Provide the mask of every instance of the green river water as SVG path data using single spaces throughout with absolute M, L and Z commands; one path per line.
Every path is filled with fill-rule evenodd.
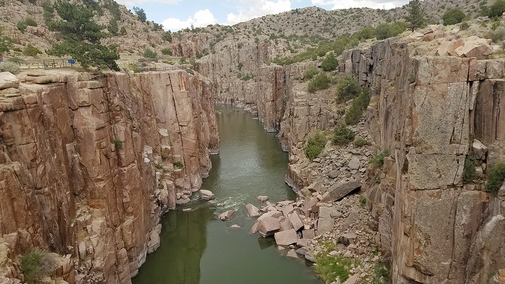
M 220 154 L 212 156 L 213 169 L 201 188 L 210 190 L 216 195 L 216 199 L 210 202 L 195 200 L 170 212 L 162 218 L 161 246 L 157 251 L 149 255 L 146 262 L 133 280 L 133 284 L 257 284 L 274 284 L 278 283 L 303 284 L 321 283 L 311 268 L 301 259 L 288 259 L 278 251 L 272 238 L 265 238 L 248 233 L 255 220 L 248 217 L 244 205 L 250 203 L 260 207 L 261 203 L 254 198 L 259 195 L 268 195 L 271 202 L 296 198 L 295 194 L 284 182 L 288 161 L 287 153 L 282 152 L 279 142 L 273 133 L 268 133 L 264 131 L 260 122 L 253 119 L 250 113 L 230 107 L 216 106 L 217 120 L 221 142 Z M 237 210 L 231 220 L 224 222 L 216 219 L 216 215 L 227 210 Z M 234 224 L 241 225 L 240 229 L 229 228 Z M 181 211 L 190 207 L 193 211 Z M 224 202 L 224 207 L 217 206 Z

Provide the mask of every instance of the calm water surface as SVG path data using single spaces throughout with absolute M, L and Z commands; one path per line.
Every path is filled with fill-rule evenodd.
M 277 283 L 304 284 L 321 283 L 311 268 L 306 266 L 305 261 L 301 259 L 288 259 L 278 251 L 272 239 L 266 239 L 248 233 L 255 220 L 248 217 L 243 205 L 251 203 L 259 207 L 261 203 L 254 198 L 259 195 L 268 195 L 272 202 L 296 197 L 292 190 L 284 183 L 284 176 L 287 170 L 288 156 L 281 149 L 275 134 L 265 132 L 260 122 L 253 119 L 249 113 L 230 107 L 216 106 L 221 145 L 220 154 L 212 157 L 213 168 L 209 178 L 205 180 L 202 188 L 210 190 L 216 195 L 216 199 L 210 202 L 195 200 L 190 204 L 170 212 L 162 218 L 161 248 L 147 257 L 147 261 L 142 267 L 138 276 L 133 279 L 133 284 L 258 284 L 273 284 Z M 223 222 L 215 219 L 218 213 L 233 209 L 237 211 L 230 221 Z M 240 229 L 229 228 L 234 224 L 241 225 Z M 182 212 L 183 208 L 192 208 L 191 212 Z M 224 208 L 216 205 L 220 203 L 225 203 Z

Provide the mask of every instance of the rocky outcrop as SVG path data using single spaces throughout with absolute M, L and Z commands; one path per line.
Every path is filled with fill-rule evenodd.
M 74 74 L 29 74 L 19 75 L 21 83 L 17 94 L 0 98 L 0 150 L 0 245 L 5 244 L 9 249 L 0 259 L 0 271 L 4 277 L 18 277 L 18 271 L 12 261 L 33 248 L 38 248 L 68 256 L 73 268 L 60 276 L 69 283 L 129 283 L 145 260 L 147 254 L 159 247 L 160 216 L 199 189 L 211 166 L 209 155 L 220 147 L 213 106 L 213 90 L 211 82 L 198 75 L 191 75 L 183 70 L 159 73 L 90 75 L 86 73 Z M 33 84 L 36 78 L 49 77 L 53 78 L 46 84 Z
M 466 157 L 473 154 L 469 148 L 471 137 L 475 137 L 489 149 L 487 156 L 477 153 L 477 165 L 488 169 L 497 163 L 505 160 L 503 149 L 505 141 L 503 112 L 505 105 L 503 94 L 503 79 L 504 64 L 499 60 L 477 60 L 473 58 L 443 57 L 409 57 L 409 45 L 385 41 L 366 49 L 343 52 L 341 70 L 371 87 L 373 98 L 367 112 L 369 129 L 377 144 L 392 153 L 392 160 L 383 168 L 385 179 L 378 185 L 372 185 L 368 192 L 372 213 L 378 221 L 382 247 L 392 258 L 393 283 L 485 283 L 490 275 L 505 265 L 504 253 L 500 251 L 505 239 L 497 236 L 504 227 L 500 223 L 503 218 L 505 202 L 486 193 L 481 183 L 463 185 L 462 174 Z

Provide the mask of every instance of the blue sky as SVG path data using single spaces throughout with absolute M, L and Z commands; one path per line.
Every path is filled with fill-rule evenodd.
M 147 15 L 147 19 L 158 23 L 162 23 L 165 29 L 169 29 L 175 31 L 191 26 L 192 23 L 194 27 L 202 27 L 212 24 L 218 24 L 231 25 L 251 19 L 269 14 L 275 14 L 293 9 L 313 6 L 317 6 L 329 10 L 356 7 L 385 8 L 389 9 L 407 4 L 409 0 L 219 0 L 120 0 L 116 0 L 118 3 L 126 5 L 130 10 L 135 6 L 144 9 Z

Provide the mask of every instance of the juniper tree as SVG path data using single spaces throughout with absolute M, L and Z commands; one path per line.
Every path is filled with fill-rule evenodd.
M 411 0 L 408 5 L 408 9 L 409 15 L 405 18 L 408 23 L 409 23 L 409 27 L 412 31 L 413 32 L 416 28 L 420 28 L 423 27 L 426 21 L 425 18 L 425 11 L 423 7 L 422 8 L 422 3 L 418 0 Z

